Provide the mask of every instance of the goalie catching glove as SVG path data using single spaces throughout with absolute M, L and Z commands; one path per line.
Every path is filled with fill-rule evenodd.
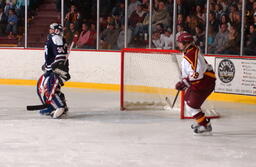
M 184 90 L 190 86 L 190 84 L 188 80 L 189 79 L 183 78 L 182 80 L 176 83 L 175 88 L 178 90 Z

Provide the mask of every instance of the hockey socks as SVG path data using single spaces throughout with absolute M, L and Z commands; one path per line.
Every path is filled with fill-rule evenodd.
M 210 123 L 210 120 L 206 118 L 204 113 L 202 112 L 197 113 L 194 117 L 194 118 L 197 124 L 195 125 L 191 125 L 191 129 L 192 128 L 195 135 L 211 135 L 212 127 Z

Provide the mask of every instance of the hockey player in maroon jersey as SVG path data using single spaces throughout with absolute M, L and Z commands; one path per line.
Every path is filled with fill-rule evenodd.
M 196 122 L 196 124 L 192 124 L 191 127 L 193 130 L 194 134 L 211 134 L 212 128 L 210 121 L 210 119 L 207 119 L 201 109 L 201 106 L 208 96 L 211 94 L 215 87 L 215 81 L 216 79 L 215 74 L 211 65 L 207 63 L 207 62 L 201 54 L 199 49 L 193 42 L 193 36 L 187 32 L 180 34 L 177 38 L 177 44 L 179 48 L 184 54 L 181 64 L 182 64 L 182 78 L 176 85 L 176 90 L 185 90 L 185 106 L 187 111 L 192 115 Z

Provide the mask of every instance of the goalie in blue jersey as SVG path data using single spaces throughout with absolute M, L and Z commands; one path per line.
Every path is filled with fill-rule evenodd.
M 62 26 L 56 23 L 52 23 L 49 28 L 49 34 L 46 41 L 45 46 L 45 62 L 41 69 L 45 72 L 39 79 L 37 85 L 37 92 L 39 97 L 43 104 L 46 104 L 47 108 L 40 110 L 40 113 L 44 115 L 49 115 L 53 118 L 61 118 L 68 110 L 64 94 L 61 92 L 61 88 L 64 84 L 64 82 L 70 80 L 69 67 L 69 62 L 67 58 L 68 53 L 66 40 L 63 37 L 62 31 Z

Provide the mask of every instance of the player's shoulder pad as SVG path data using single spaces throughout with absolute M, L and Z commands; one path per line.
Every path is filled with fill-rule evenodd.
M 194 45 L 190 45 L 192 46 L 189 46 L 186 50 L 184 54 L 184 58 L 191 64 L 193 69 L 196 69 L 197 65 L 197 63 L 199 52 L 199 48 Z
M 53 35 L 52 38 L 53 43 L 56 45 L 63 45 L 63 37 L 59 35 Z

